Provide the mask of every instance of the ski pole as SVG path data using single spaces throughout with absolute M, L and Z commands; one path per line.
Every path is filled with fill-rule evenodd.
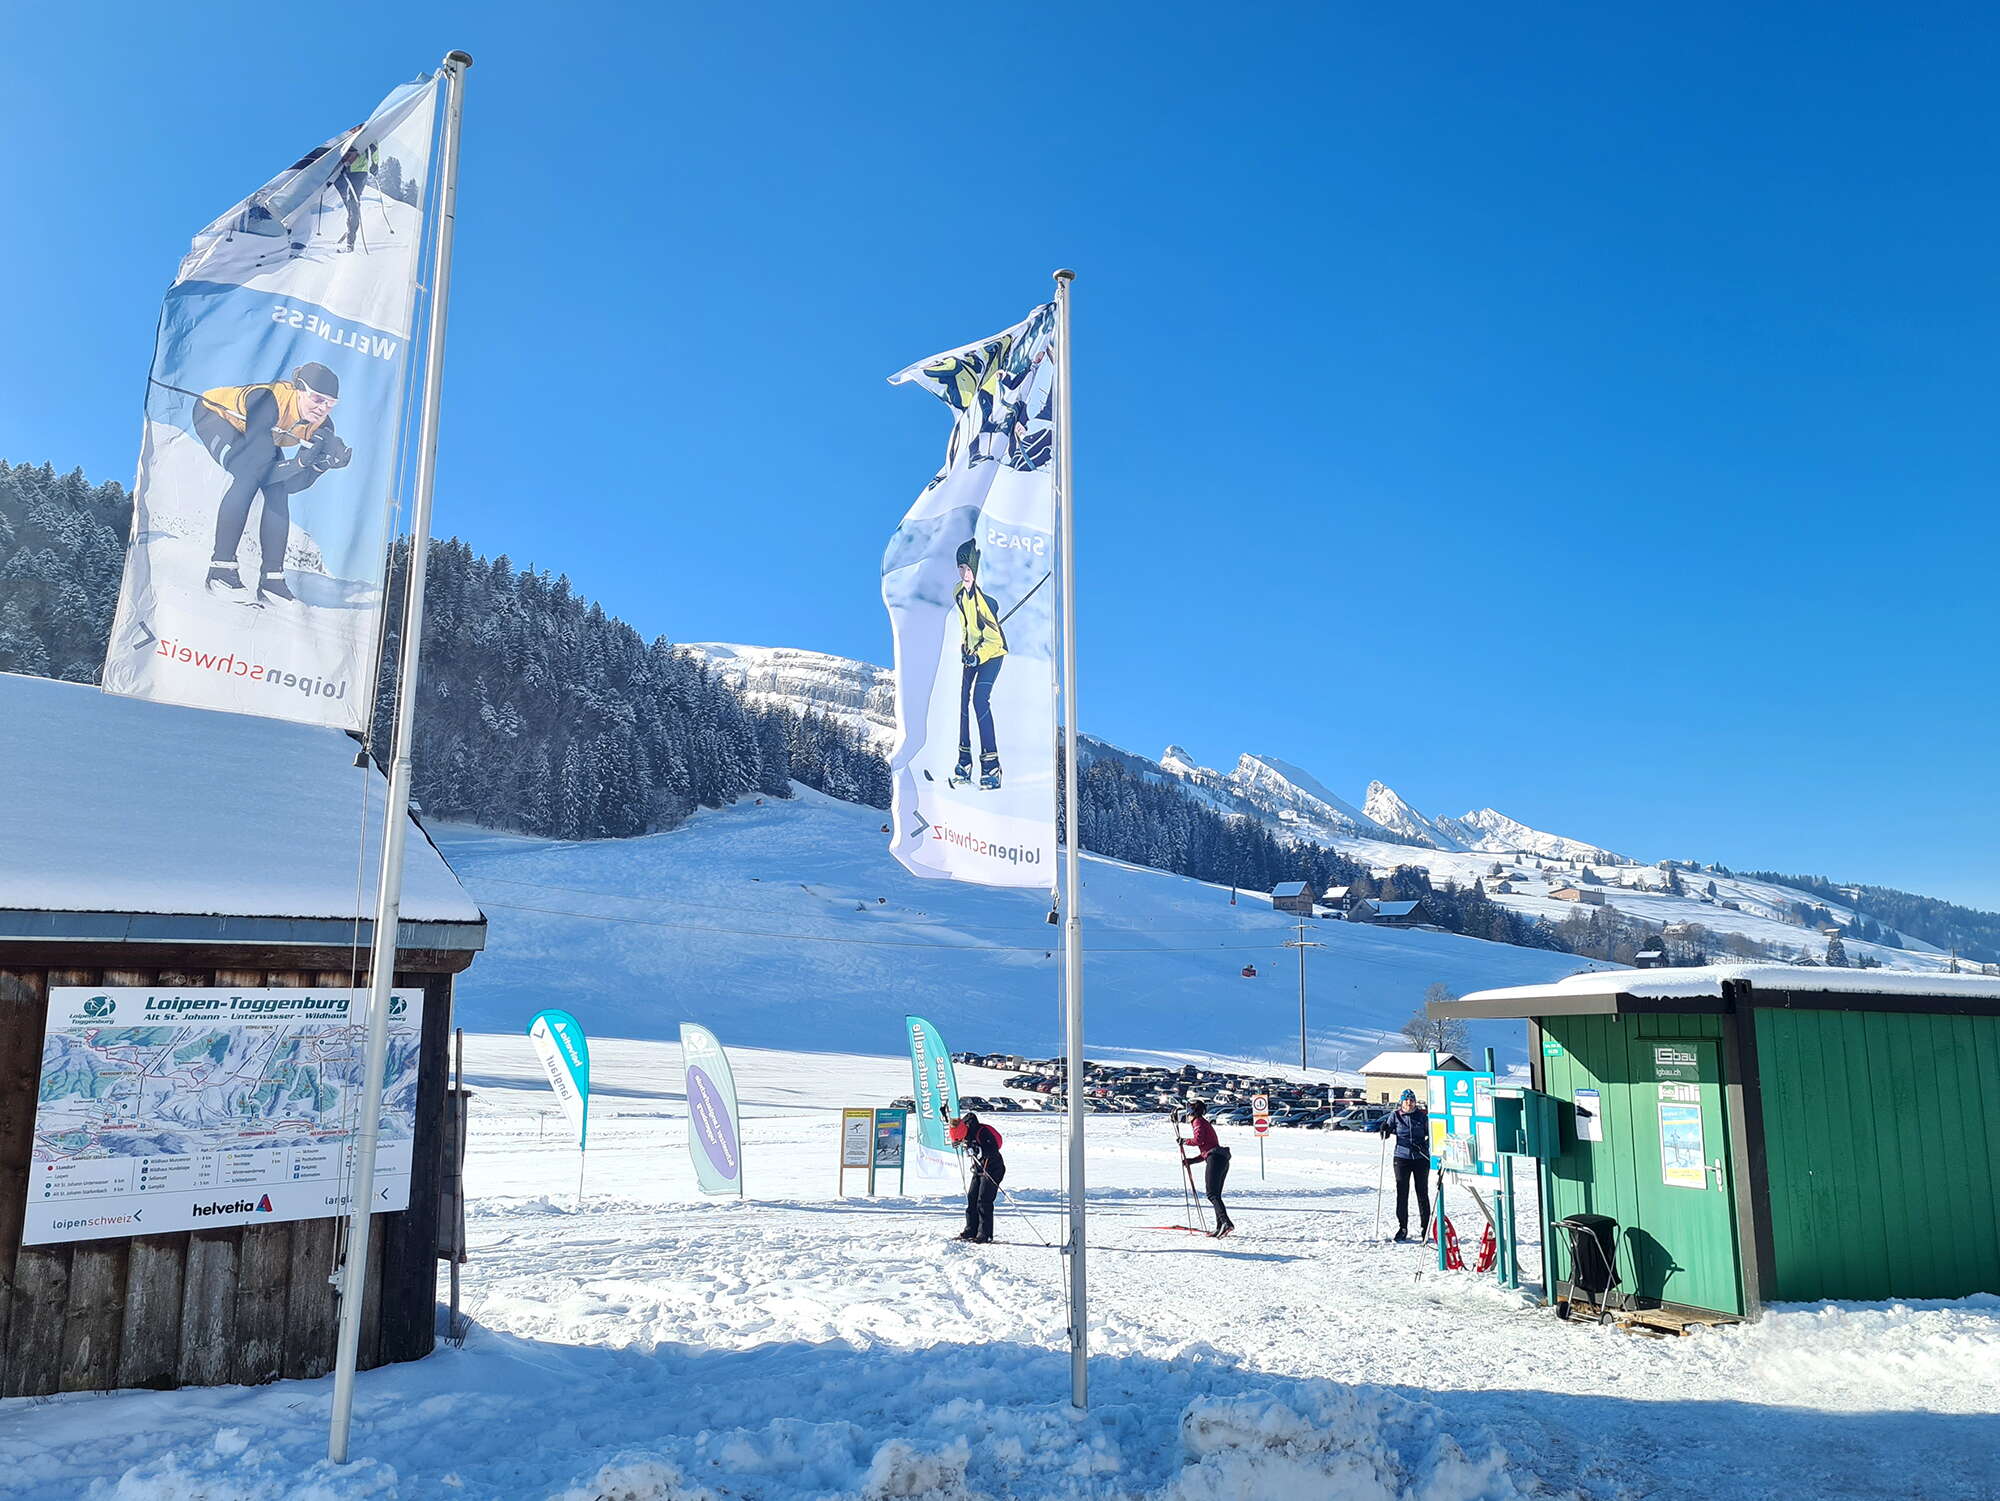
M 1382 1139 L 1382 1151 L 1378 1166 L 1378 1185 L 1376 1201 L 1375 1228 L 1375 1238 L 1378 1242 L 1381 1238 L 1382 1218 L 1382 1206 L 1389 1146 L 1389 1137 L 1385 1135 Z

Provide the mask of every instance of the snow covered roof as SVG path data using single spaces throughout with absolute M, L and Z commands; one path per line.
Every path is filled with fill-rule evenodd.
M 1306 892 L 1306 883 L 1302 881 L 1280 882 L 1272 888 L 1271 895 L 1275 897 L 1285 898 L 1303 896 Z
M 1362 1066 L 1359 1072 L 1365 1076 L 1373 1075 L 1401 1077 L 1421 1076 L 1428 1073 L 1432 1066 L 1429 1053 L 1425 1051 L 1385 1051 Z M 1465 1063 L 1453 1054 L 1439 1054 L 1439 1066 L 1465 1068 Z
M 1754 964 L 1740 964 L 1677 969 L 1605 970 L 1575 975 L 1551 983 L 1476 992 L 1433 1008 L 1434 1015 L 1478 1017 L 1521 1016 L 1614 1011 L 1617 997 L 1656 1001 L 1721 1000 L 1725 981 L 1745 982 L 1753 989 L 1903 997 L 2000 1001 L 2000 978 L 1900 970 Z
M 364 921 L 371 913 L 386 787 L 378 770 L 354 768 L 355 742 L 340 731 L 115 697 L 88 686 L 0 672 L 0 776 L 9 790 L 0 830 L 0 912 L 175 915 L 352 920 L 360 869 Z M 401 917 L 410 922 L 481 924 L 484 918 L 432 843 L 419 833 L 408 841 Z M 28 928 L 54 937 L 59 930 L 45 921 Z
M 1403 901 L 1375 901 L 1370 904 L 1373 911 L 1379 916 L 1392 917 L 1408 916 L 1414 912 L 1421 903 L 1415 900 Z

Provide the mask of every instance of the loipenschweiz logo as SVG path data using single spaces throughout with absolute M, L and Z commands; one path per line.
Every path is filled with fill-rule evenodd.
M 389 1012 L 390 1016 L 399 1016 L 405 1014 L 407 1010 L 407 1002 L 405 998 L 391 995 Z
M 98 995 L 85 1000 L 81 1009 L 84 1016 L 92 1018 L 103 1018 L 111 1015 L 114 1010 L 114 1003 L 109 996 Z

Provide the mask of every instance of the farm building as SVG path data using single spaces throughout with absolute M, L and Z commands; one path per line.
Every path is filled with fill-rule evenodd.
M 1428 920 L 1421 900 L 1395 901 L 1371 900 L 1362 904 L 1352 915 L 1355 920 L 1382 926 L 1403 927 L 1417 926 Z
M 1450 1053 L 1439 1054 L 1434 1066 L 1429 1052 L 1404 1050 L 1382 1052 L 1361 1067 L 1365 1099 L 1377 1102 L 1395 1102 L 1405 1088 L 1413 1090 L 1420 1101 L 1427 1098 L 1427 1076 L 1432 1068 L 1464 1070 L 1470 1066 Z
M 1967 1123 L 2000 1119 L 2000 981 L 1983 977 L 1898 971 L 1743 965 L 1659 971 L 1601 971 L 1543 985 L 1477 993 L 1431 1007 L 1435 1017 L 1527 1019 L 1533 1083 L 1557 1101 L 1559 1140 L 1541 1178 L 1545 1222 L 1587 1210 L 1615 1220 L 1620 1277 L 1642 1302 L 1749 1318 L 1771 1302 L 1948 1298 L 2000 1293 L 2000 1133 Z M 1556 1237 L 1548 1238 L 1548 1286 L 1568 1272 Z
M 1314 916 L 1315 895 L 1309 884 L 1302 881 L 1281 882 L 1272 889 L 1271 899 L 1274 910 L 1305 916 Z
M 0 770 L 15 791 L 0 852 L 0 1397 L 123 1387 L 248 1384 L 330 1371 L 337 1314 L 330 1278 L 345 1221 L 340 1127 L 306 1145 L 284 1145 L 274 1106 L 316 1128 L 359 1076 L 360 1028 L 344 1017 L 355 985 L 365 986 L 372 932 L 355 914 L 358 869 L 371 912 L 376 853 L 357 846 L 364 820 L 378 846 L 385 785 L 375 769 L 354 767 L 354 742 L 337 731 L 115 698 L 90 687 L 0 673 Z M 454 980 L 484 944 L 485 920 L 429 840 L 412 830 L 400 929 L 391 1095 L 385 1097 L 382 1193 L 394 1209 L 374 1215 L 361 1364 L 416 1359 L 432 1350 L 446 1157 L 447 1053 Z M 126 1071 L 149 1122 L 147 1157 L 135 1157 L 117 1120 L 94 1142 L 101 1091 L 65 1092 L 81 1067 L 112 1078 Z M 253 1096 L 219 1066 L 241 1046 L 266 1060 Z M 142 1066 L 145 1048 L 177 1047 L 173 1080 Z M 232 1137 L 228 1151 L 198 1141 L 204 1131 Z

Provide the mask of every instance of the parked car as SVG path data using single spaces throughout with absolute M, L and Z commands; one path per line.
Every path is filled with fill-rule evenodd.
M 1378 1128 L 1382 1120 L 1389 1112 L 1386 1106 L 1357 1106 L 1344 1111 L 1333 1121 L 1333 1129 L 1353 1131 L 1370 1131 Z

